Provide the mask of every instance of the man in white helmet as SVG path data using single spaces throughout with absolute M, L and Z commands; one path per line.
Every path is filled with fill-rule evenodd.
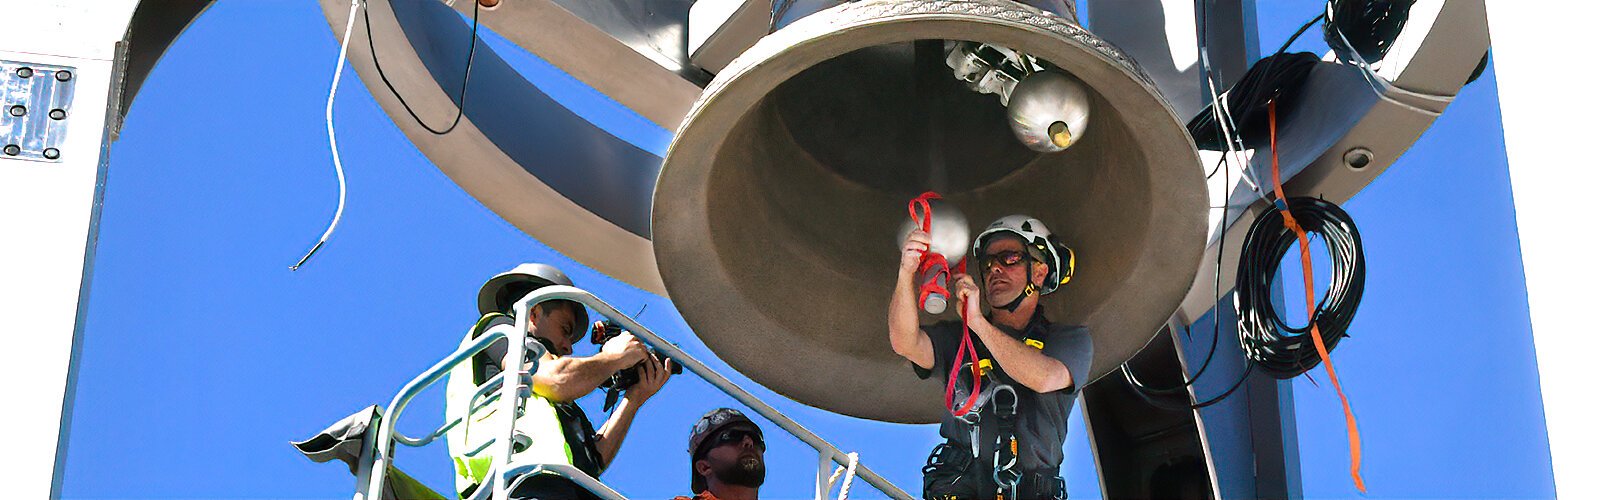
M 962 352 L 963 325 L 955 320 L 921 326 L 918 314 L 918 266 L 931 241 L 927 233 L 913 230 L 903 244 L 897 284 L 892 296 L 888 318 L 890 341 L 895 352 L 910 361 L 919 377 L 935 379 L 944 389 L 955 372 L 953 406 L 941 416 L 941 434 L 947 441 L 935 447 L 924 470 L 924 498 L 1065 498 L 1065 486 L 1059 475 L 1068 418 L 1082 382 L 1086 382 L 1094 352 L 1089 333 L 1085 327 L 1050 322 L 1042 313 L 1040 299 L 1070 281 L 1075 263 L 1071 250 L 1057 241 L 1041 221 L 1016 214 L 996 220 L 974 240 L 968 268 L 978 279 L 966 274 L 953 275 L 951 291 L 972 335 L 972 358 Z M 972 375 L 974 364 L 982 376 Z
M 543 344 L 547 351 L 532 376 L 533 393 L 517 418 L 513 460 L 569 465 L 597 478 L 615 458 L 640 406 L 664 385 L 670 375 L 671 360 L 658 359 L 628 331 L 609 340 L 593 356 L 574 356 L 572 347 L 589 329 L 586 309 L 575 301 L 555 300 L 541 303 L 529 311 L 528 331 L 531 341 Z M 448 432 L 448 443 L 457 474 L 457 493 L 465 499 L 480 487 L 487 487 L 495 446 L 479 452 L 487 441 L 498 438 L 505 420 L 493 404 L 469 412 L 477 387 L 500 372 L 507 343 L 499 342 L 451 371 L 446 394 L 446 420 L 463 417 L 463 422 Z M 512 304 L 537 288 L 553 285 L 573 286 L 571 279 L 551 265 L 529 263 L 493 277 L 482 286 L 477 300 L 481 318 L 461 343 L 466 344 L 494 326 L 512 323 Z M 597 432 L 575 400 L 592 392 L 613 374 L 625 369 L 639 369 L 639 382 L 628 388 L 603 426 Z M 587 491 L 562 478 L 543 474 L 526 478 L 511 493 L 511 498 L 567 499 L 592 497 Z

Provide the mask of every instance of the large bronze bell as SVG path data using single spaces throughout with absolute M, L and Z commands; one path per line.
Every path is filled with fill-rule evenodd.
M 720 72 L 692 108 L 675 137 L 657 183 L 652 213 L 652 237 L 660 271 L 672 300 L 708 347 L 745 375 L 797 401 L 847 415 L 892 422 L 933 422 L 942 410 L 941 384 L 920 380 L 887 343 L 886 308 L 895 277 L 898 230 L 906 219 L 906 201 L 926 190 L 939 191 L 978 229 L 1004 214 L 1023 213 L 1039 218 L 1077 253 L 1077 270 L 1072 282 L 1044 300 L 1053 321 L 1085 324 L 1095 336 L 1093 380 L 1114 369 L 1145 345 L 1171 315 L 1193 281 L 1206 240 L 1206 200 L 1203 173 L 1192 141 L 1155 87 L 1125 54 L 1079 26 L 1069 7 L 1057 15 L 1009 0 L 870 0 L 839 4 L 800 19 L 766 37 Z M 1036 58 L 1086 88 L 1090 114 L 1064 152 L 1038 152 L 1018 140 L 998 95 L 981 93 L 953 75 L 948 55 L 961 41 L 1000 47 Z

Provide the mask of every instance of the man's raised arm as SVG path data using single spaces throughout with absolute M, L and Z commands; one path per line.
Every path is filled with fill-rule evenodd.
M 533 391 L 543 397 L 562 402 L 569 402 L 592 392 L 612 374 L 622 369 L 634 366 L 644 359 L 647 353 L 644 346 L 631 334 L 625 333 L 606 342 L 600 351 L 593 356 L 585 357 L 544 355 L 533 378 Z
M 916 272 L 922 256 L 929 249 L 930 239 L 928 233 L 914 229 L 908 236 L 903 246 L 896 285 L 889 305 L 888 318 L 889 335 L 892 348 L 898 354 L 923 369 L 931 369 L 935 363 L 932 343 L 926 332 L 920 329 L 918 318 Z

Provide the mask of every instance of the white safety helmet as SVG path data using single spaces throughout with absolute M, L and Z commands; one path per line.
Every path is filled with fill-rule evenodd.
M 995 221 L 977 236 L 973 243 L 971 251 L 973 262 L 977 263 L 987 239 L 998 233 L 1009 233 L 1020 237 L 1026 246 L 1042 254 L 1049 269 L 1043 284 L 1039 289 L 1040 295 L 1049 294 L 1068 282 L 1072 277 L 1075 265 L 1075 254 L 1070 248 L 1060 243 L 1043 223 L 1037 219 L 1021 214 L 1005 216 Z

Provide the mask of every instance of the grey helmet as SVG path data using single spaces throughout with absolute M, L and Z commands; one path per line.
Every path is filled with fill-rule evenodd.
M 480 315 L 496 312 L 509 313 L 513 303 L 532 291 L 550 285 L 574 286 L 573 281 L 555 266 L 539 263 L 525 263 L 491 278 L 482 285 L 477 296 L 477 302 Z M 576 325 L 579 329 L 587 328 L 588 322 L 587 312 L 580 304 L 573 308 L 575 315 Z
M 977 236 L 970 251 L 975 263 L 988 238 L 998 233 L 1009 233 L 1020 237 L 1025 245 L 1044 255 L 1049 271 L 1039 291 L 1040 295 L 1049 294 L 1068 282 L 1072 277 L 1075 266 L 1075 256 L 1072 250 L 1057 240 L 1042 221 L 1025 215 L 1009 215 L 996 220 Z

